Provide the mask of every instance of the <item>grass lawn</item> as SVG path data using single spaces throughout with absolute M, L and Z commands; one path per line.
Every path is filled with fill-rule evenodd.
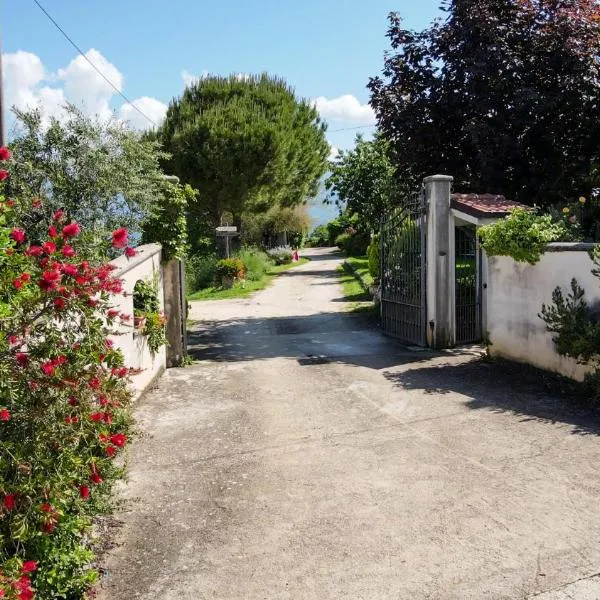
M 246 297 L 267 287 L 277 275 L 290 269 L 300 265 L 305 264 L 311 260 L 307 258 L 300 258 L 299 263 L 294 263 L 272 267 L 270 271 L 259 281 L 250 281 L 236 282 L 231 289 L 226 289 L 211 287 L 200 290 L 188 296 L 188 300 L 192 301 L 197 300 L 214 300 L 238 298 Z
M 369 270 L 368 258 L 365 256 L 361 257 L 350 257 L 346 258 L 346 262 L 352 266 L 356 272 L 362 276 L 363 281 L 365 281 L 368 286 L 372 285 L 374 282 L 373 278 L 370 273 Z
M 354 272 L 346 265 L 339 265 L 338 271 L 343 291 L 345 301 L 350 304 L 349 309 L 350 312 L 371 312 L 375 310 L 375 306 L 370 294 L 364 290 L 363 286 Z M 364 259 L 354 259 L 359 261 Z

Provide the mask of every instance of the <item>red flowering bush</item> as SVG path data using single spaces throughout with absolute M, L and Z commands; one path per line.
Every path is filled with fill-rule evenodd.
M 82 598 L 96 577 L 90 545 L 91 518 L 108 508 L 112 484 L 123 475 L 118 457 L 128 440 L 130 425 L 128 380 L 129 370 L 123 364 L 122 356 L 107 337 L 122 318 L 110 303 L 112 295 L 121 293 L 121 282 L 113 276 L 110 264 L 91 264 L 85 259 L 86 249 L 77 242 L 82 228 L 58 210 L 47 225 L 47 239 L 29 239 L 27 223 L 34 221 L 39 201 L 17 201 L 0 196 L 0 597 L 12 600 L 67 598 Z M 127 232 L 117 231 L 112 245 L 126 245 Z M 11 158 L 0 148 L 0 160 Z

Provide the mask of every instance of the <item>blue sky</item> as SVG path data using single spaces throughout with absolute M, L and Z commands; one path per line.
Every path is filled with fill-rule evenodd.
M 367 78 L 380 73 L 387 44 L 387 14 L 393 10 L 404 16 L 407 27 L 422 28 L 439 14 L 439 0 L 306 0 L 297 3 L 286 0 L 121 0 L 39 0 L 47 10 L 110 80 L 154 120 L 159 120 L 171 98 L 181 93 L 185 80 L 207 73 L 252 73 L 265 71 L 284 77 L 300 95 L 314 100 L 332 130 L 373 123 L 373 116 L 368 106 Z M 3 38 L 4 67 L 7 101 L 21 105 L 42 104 L 50 114 L 59 114 L 61 104 L 67 99 L 84 107 L 90 112 L 100 114 L 113 110 L 137 127 L 143 126 L 143 119 L 101 80 L 53 26 L 32 0 L 3 0 L 0 17 Z M 351 148 L 356 131 L 332 132 L 327 135 L 333 147 Z

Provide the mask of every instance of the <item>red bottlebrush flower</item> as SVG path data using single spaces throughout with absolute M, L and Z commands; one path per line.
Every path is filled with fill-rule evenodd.
M 52 242 L 46 242 L 42 244 L 42 248 L 43 252 L 49 255 L 50 255 L 56 252 L 56 245 Z
M 72 222 L 64 227 L 62 231 L 63 237 L 66 239 L 77 236 L 81 232 L 81 228 L 79 224 L 75 222 Z
M 98 389 L 100 386 L 100 382 L 99 378 L 95 377 L 91 379 L 88 384 L 91 389 Z
M 51 534 L 56 528 L 56 522 L 53 520 L 43 524 L 42 528 L 43 532 L 47 534 Z
M 101 407 L 105 407 L 107 406 L 109 402 L 108 398 L 104 395 L 100 395 L 98 399 Z
M 90 488 L 86 485 L 81 485 L 79 488 L 80 497 L 85 501 L 89 500 L 90 492 Z
M 108 457 L 109 456 L 111 458 L 115 456 L 116 452 L 116 448 L 113 446 L 107 446 L 105 450 Z
M 118 316 L 120 311 L 117 309 L 109 309 L 107 312 L 107 316 L 109 319 L 113 319 L 117 316 Z
M 129 257 L 133 257 L 137 255 L 137 251 L 134 248 L 130 247 L 126 247 L 125 252 L 125 256 L 129 258 Z
M 104 420 L 104 413 L 102 412 L 95 412 L 97 413 L 92 413 L 89 418 L 90 418 L 91 421 L 96 422 L 100 422 Z
M 1 147 L 0 148 L 0 161 L 8 161 L 11 157 L 11 153 L 8 149 L 7 147 L 3 146 Z
M 106 348 L 111 349 L 114 347 L 114 343 L 113 340 L 109 339 L 106 339 L 104 343 L 105 343 Z
M 52 219 L 56 221 L 59 221 L 64 215 L 64 211 L 61 209 L 57 209 L 53 214 Z
M 124 447 L 127 441 L 127 438 L 125 434 L 121 433 L 116 433 L 118 434 L 115 434 L 110 437 L 110 441 L 116 446 L 120 448 Z
M 10 236 L 15 242 L 19 243 L 19 244 L 24 242 L 25 238 L 25 233 L 22 229 L 16 228 L 15 228 L 11 231 Z
M 39 384 L 37 382 L 33 381 L 29 381 L 28 384 L 28 386 L 31 391 L 35 391 L 39 388 Z
M 39 198 L 34 198 L 32 202 L 32 206 L 35 208 L 40 208 L 42 205 L 42 200 Z
M 31 573 L 36 571 L 38 567 L 37 561 L 36 561 L 30 560 L 32 561 L 25 561 L 22 566 L 21 571 L 23 573 Z
M 1 410 L 0 408 L 0 421 L 9 421 L 11 417 L 10 411 L 6 408 L 2 408 Z
M 103 479 L 100 474 L 96 471 L 97 472 L 93 472 L 90 476 L 90 481 L 95 484 L 99 484 L 103 482 Z
M 69 276 L 75 277 L 77 274 L 78 270 L 76 266 L 72 264 L 67 263 L 61 265 L 61 269 L 63 273 Z
M 65 364 L 68 360 L 66 356 L 65 355 L 61 355 L 54 359 L 53 360 L 54 364 L 57 365 L 61 365 Z
M 3 502 L 4 506 L 8 511 L 12 511 L 14 509 L 15 503 L 15 494 L 8 494 L 4 496 Z
M 43 280 L 50 282 L 55 282 L 59 280 L 61 276 L 60 272 L 57 270 L 49 270 L 43 272 L 42 275 Z
M 103 416 L 103 419 L 105 423 L 110 425 L 112 422 L 112 418 L 110 414 L 111 413 L 105 412 Z
M 79 404 L 79 403 L 78 399 L 74 397 L 70 397 L 68 400 L 69 405 L 74 406 L 78 406 Z
M 19 341 L 19 337 L 15 335 L 9 335 L 8 337 L 8 341 L 10 345 L 14 345 L 18 343 Z
M 65 423 L 68 424 L 75 424 L 79 422 L 79 417 L 75 415 L 71 415 L 73 416 L 67 416 L 65 419 Z
M 99 303 L 99 299 L 89 297 L 87 301 L 88 306 L 92 307 L 96 307 Z
M 25 255 L 30 256 L 40 256 L 43 252 L 43 251 L 42 247 L 38 246 L 31 246 L 25 250 Z
M 50 261 L 49 257 L 44 257 L 39 260 L 39 263 L 40 267 L 44 269 L 49 265 Z
M 15 202 L 13 199 L 8 199 L 6 202 L 7 207 L 11 208 L 14 207 L 16 203 Z
M 54 509 L 53 508 L 51 504 L 47 503 L 43 503 L 40 505 L 40 509 L 42 512 L 49 513 L 53 512 Z
M 24 282 L 29 282 L 31 279 L 31 275 L 28 273 L 22 273 L 20 277 L 20 279 Z
M 58 297 L 54 299 L 54 307 L 58 310 L 63 310 L 66 306 L 66 302 L 64 298 Z
M 66 245 L 62 248 L 61 252 L 63 256 L 68 258 L 73 257 L 77 254 L 76 253 L 72 246 L 68 245 Z
M 20 279 L 15 279 L 12 284 L 15 289 L 21 289 L 23 286 L 23 281 Z
M 105 434 L 99 434 L 98 438 L 101 443 L 106 443 L 109 441 L 109 437 Z
M 9 172 L 3 169 L 0 169 L 0 182 L 5 180 L 8 178 L 9 174 Z
M 126 228 L 122 228 L 115 230 L 112 234 L 112 244 L 114 248 L 126 248 L 128 241 L 128 233 Z
M 42 291 L 49 292 L 54 290 L 57 288 L 57 284 L 54 282 L 47 281 L 43 279 L 40 279 L 38 283 L 39 286 Z
M 53 225 L 50 225 L 48 229 L 48 233 L 51 238 L 56 238 L 58 234 L 57 228 Z
M 18 352 L 14 355 L 18 365 L 22 367 L 27 367 L 29 364 L 29 355 L 26 353 L 22 352 Z
M 54 376 L 56 367 L 55 363 L 52 361 L 49 361 L 42 363 L 41 368 L 45 375 L 49 376 L 50 377 Z
M 121 313 L 120 315 L 120 319 L 125 322 L 130 321 L 131 319 L 131 315 L 125 314 L 126 313 Z

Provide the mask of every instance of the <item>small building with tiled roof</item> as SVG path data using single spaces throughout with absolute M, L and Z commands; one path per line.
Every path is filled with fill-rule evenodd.
M 530 208 L 525 205 L 511 200 L 507 200 L 504 196 L 500 195 L 467 193 L 465 194 L 456 193 L 451 195 L 451 208 L 455 217 L 467 222 L 477 225 L 482 225 L 506 216 L 514 208 Z

